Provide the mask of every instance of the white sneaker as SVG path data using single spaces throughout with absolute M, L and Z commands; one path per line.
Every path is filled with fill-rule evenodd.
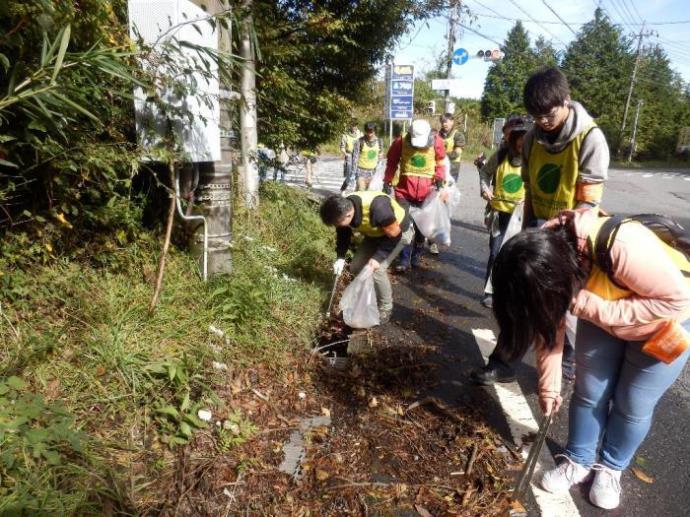
M 590 469 L 583 466 L 573 461 L 565 455 L 556 455 L 562 457 L 566 460 L 557 467 L 544 473 L 540 483 L 542 488 L 548 492 L 553 493 L 558 493 L 567 492 L 573 485 L 578 484 L 585 480 L 589 474 Z
M 600 508 L 610 510 L 619 506 L 621 489 L 620 482 L 621 472 L 599 464 L 595 464 L 592 468 L 595 472 L 595 476 L 589 494 L 589 498 L 592 504 Z
M 430 254 L 437 255 L 439 254 L 439 249 L 436 243 L 432 243 L 429 247 Z

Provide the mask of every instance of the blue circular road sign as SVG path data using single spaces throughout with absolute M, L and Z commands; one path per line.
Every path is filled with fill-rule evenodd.
M 465 64 L 469 58 L 469 54 L 467 50 L 463 48 L 459 48 L 454 51 L 452 60 L 454 64 L 459 65 Z

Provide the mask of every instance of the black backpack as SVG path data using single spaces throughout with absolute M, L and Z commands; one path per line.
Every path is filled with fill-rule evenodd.
M 682 225 L 666 216 L 654 214 L 639 214 L 630 216 L 612 216 L 603 224 L 597 235 L 595 245 L 595 262 L 608 276 L 613 283 L 622 288 L 612 276 L 612 269 L 611 248 L 621 224 L 634 221 L 642 224 L 654 233 L 662 241 L 683 254 L 690 264 L 690 233 Z M 680 270 L 684 276 L 690 277 L 690 268 Z

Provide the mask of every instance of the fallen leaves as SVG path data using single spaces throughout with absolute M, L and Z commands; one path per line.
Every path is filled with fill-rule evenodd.
M 633 473 L 637 478 L 646 483 L 651 484 L 655 482 L 655 479 L 644 472 L 640 469 L 636 467 L 634 467 L 631 469 Z

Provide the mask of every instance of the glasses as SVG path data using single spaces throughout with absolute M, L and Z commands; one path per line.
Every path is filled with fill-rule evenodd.
M 543 121 L 548 122 L 553 122 L 557 117 L 560 106 L 557 106 L 552 109 L 548 114 L 534 115 L 534 120 L 537 122 Z

